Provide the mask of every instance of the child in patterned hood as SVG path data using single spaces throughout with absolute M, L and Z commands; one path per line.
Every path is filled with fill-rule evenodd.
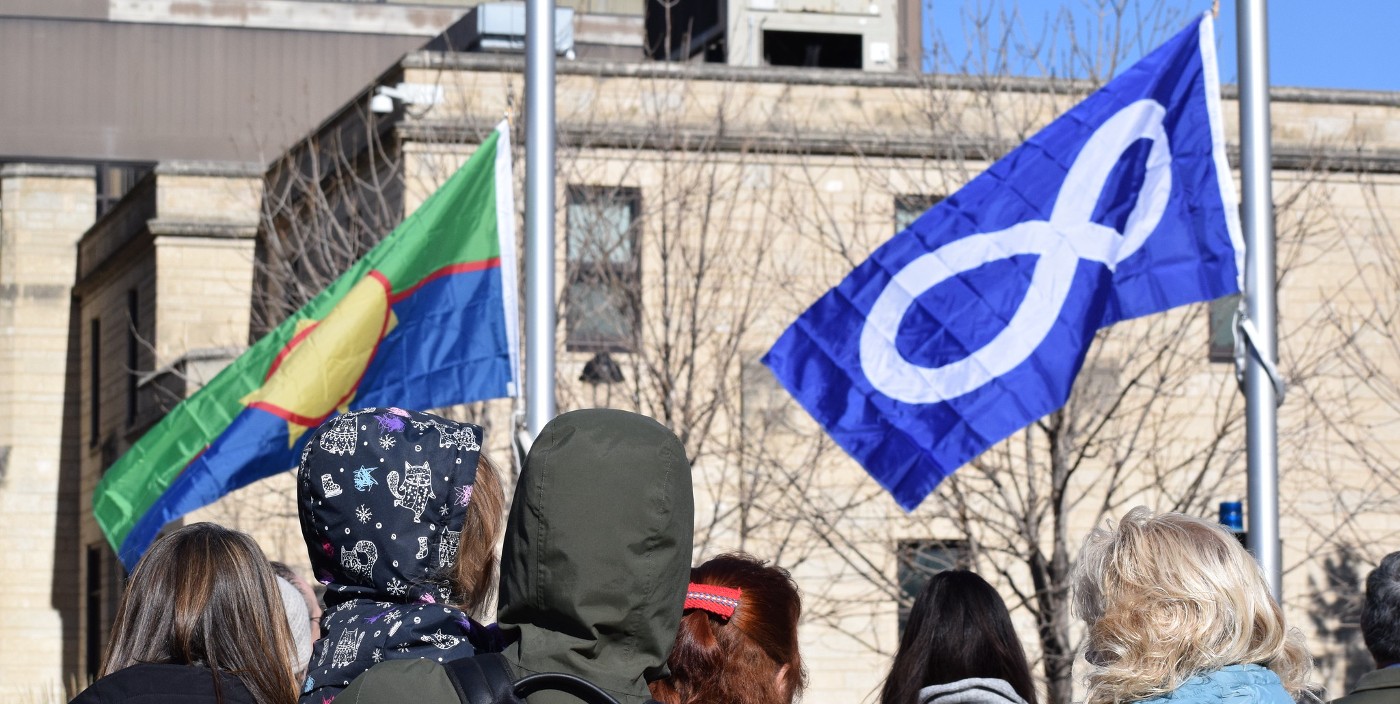
M 300 703 L 319 704 L 329 701 L 359 674 L 381 660 L 423 658 L 444 662 L 494 648 L 489 633 L 467 615 L 485 603 L 494 584 L 497 561 L 494 548 L 501 532 L 504 497 L 497 471 L 481 452 L 482 428 L 424 413 L 393 408 L 371 408 L 332 417 L 309 436 L 298 469 L 298 504 L 302 530 L 316 577 L 326 585 L 323 637 L 314 648 Z

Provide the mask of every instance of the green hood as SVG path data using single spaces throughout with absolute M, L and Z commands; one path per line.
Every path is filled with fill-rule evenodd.
M 649 698 L 646 682 L 663 677 L 682 613 L 693 548 L 693 499 L 690 467 L 683 448 L 673 433 L 652 419 L 620 410 L 592 409 L 565 413 L 547 424 L 533 444 L 520 477 L 508 521 L 502 561 L 498 621 L 504 635 L 517 638 L 504 655 L 524 673 L 565 672 L 580 675 L 614 694 L 622 704 L 638 704 Z M 543 693 L 530 697 L 533 704 L 576 701 L 565 694 Z

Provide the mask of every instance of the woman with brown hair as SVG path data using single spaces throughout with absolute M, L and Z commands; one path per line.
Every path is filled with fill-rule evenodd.
M 788 572 L 744 554 L 732 553 L 716 557 L 691 570 L 691 581 L 675 645 L 667 663 L 671 674 L 667 678 L 650 683 L 651 696 L 665 704 L 790 704 L 805 685 L 805 674 L 798 648 L 797 628 L 801 608 L 799 592 Z
M 124 592 L 100 672 L 101 678 L 73 700 L 72 704 L 93 704 L 138 699 L 143 702 L 212 702 L 218 704 L 290 704 L 297 698 L 291 665 L 291 639 L 273 573 L 262 551 L 248 535 L 208 523 L 194 523 L 158 539 L 136 566 Z

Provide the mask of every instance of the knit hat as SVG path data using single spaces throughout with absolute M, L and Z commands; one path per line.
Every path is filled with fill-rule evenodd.
M 275 576 L 293 640 L 292 656 L 293 671 L 299 675 L 306 670 L 312 654 L 312 644 L 309 613 L 304 597 L 297 588 L 281 576 Z

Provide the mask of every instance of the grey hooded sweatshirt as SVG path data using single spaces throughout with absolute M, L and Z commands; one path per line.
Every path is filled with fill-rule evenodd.
M 690 465 L 676 435 L 651 418 L 618 410 L 592 409 L 565 413 L 547 424 L 533 444 L 518 483 L 507 526 L 499 598 L 498 623 L 504 637 L 514 639 L 504 654 L 521 675 L 542 672 L 565 672 L 579 675 L 613 694 L 623 704 L 639 704 L 649 699 L 647 682 L 667 676 L 666 666 L 682 614 L 693 548 L 693 500 Z M 543 693 L 531 697 L 532 704 L 551 704 L 575 701 L 565 694 Z
M 502 636 L 511 642 L 503 652 L 518 678 L 534 673 L 563 672 L 581 676 L 612 694 L 622 704 L 641 704 L 649 699 L 648 682 L 668 675 L 665 665 L 682 615 L 693 546 L 693 499 L 690 467 L 680 442 L 667 428 L 644 416 L 608 408 L 569 412 L 548 423 L 534 443 L 518 481 L 506 529 L 497 617 Z M 357 678 L 337 699 L 337 704 L 372 704 L 405 701 L 405 691 L 416 704 L 459 701 L 442 667 L 430 660 L 384 662 Z M 572 696 L 548 691 L 530 696 L 530 704 L 578 704 Z
M 1027 704 L 1024 700 L 1007 681 L 995 678 L 970 678 L 950 683 L 929 686 L 920 690 L 918 697 L 919 704 Z

